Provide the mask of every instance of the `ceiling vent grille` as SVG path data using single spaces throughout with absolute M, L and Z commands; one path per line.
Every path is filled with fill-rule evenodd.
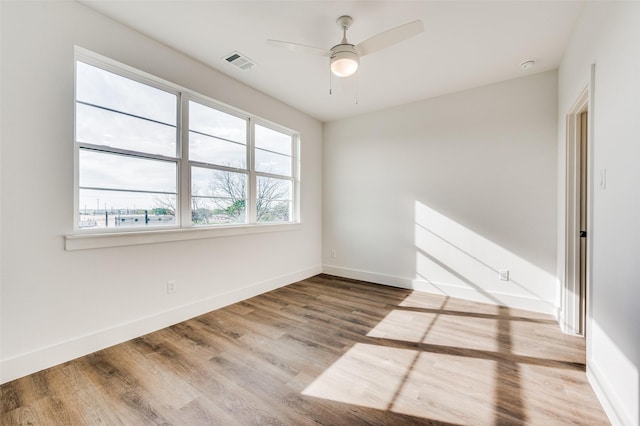
M 236 51 L 225 56 L 223 59 L 237 67 L 243 70 L 248 70 L 256 66 L 256 63 L 251 60 L 247 57 L 240 53 Z

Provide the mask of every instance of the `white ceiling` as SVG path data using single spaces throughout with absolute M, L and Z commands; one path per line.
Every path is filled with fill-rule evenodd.
M 196 59 L 234 78 L 322 121 L 329 121 L 557 68 L 575 21 L 581 10 L 584 1 L 239 1 L 139 1 L 83 0 L 84 4 Z M 333 95 L 329 94 L 328 58 L 293 52 L 266 45 L 266 39 L 284 40 L 328 49 L 340 41 L 341 33 L 334 21 L 343 14 L 351 15 L 355 20 L 348 34 L 349 42 L 356 44 L 378 33 L 417 19 L 424 21 L 425 32 L 400 44 L 362 58 L 357 80 L 358 103 L 356 105 L 356 78 L 333 78 Z M 225 55 L 237 50 L 258 64 L 252 70 L 243 71 L 223 60 Z M 529 59 L 536 59 L 533 69 L 522 70 L 518 64 Z

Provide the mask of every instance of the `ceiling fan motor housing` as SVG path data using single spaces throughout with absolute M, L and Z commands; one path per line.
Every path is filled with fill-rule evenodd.
M 343 77 L 347 77 L 353 75 L 357 70 L 359 66 L 359 55 L 355 48 L 355 46 L 351 44 L 340 44 L 333 47 L 331 50 L 330 64 L 331 70 L 336 76 Z

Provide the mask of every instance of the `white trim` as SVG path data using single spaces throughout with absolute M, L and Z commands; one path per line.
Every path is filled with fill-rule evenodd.
M 499 300 L 500 304 L 511 308 L 522 309 L 548 314 L 553 316 L 556 308 L 552 302 L 538 299 L 509 294 L 493 292 L 487 292 L 491 298 L 471 288 L 447 284 L 435 284 L 419 279 L 395 276 L 361 270 L 329 265 L 323 265 L 322 269 L 324 273 L 335 276 L 365 281 L 373 283 L 443 295 L 490 304 L 497 305 L 495 300 Z
M 177 141 L 180 149 L 178 155 L 180 161 L 177 168 L 178 178 L 178 194 L 180 194 L 176 201 L 176 210 L 177 218 L 176 222 L 181 228 L 186 229 L 190 228 L 192 224 L 191 178 L 191 167 L 184 165 L 188 156 L 189 131 L 188 127 L 190 111 L 188 107 L 189 97 L 181 93 L 180 95 L 178 123 L 178 137 Z M 181 196 L 184 194 L 189 194 L 189 196 Z
M 294 182 L 294 191 L 293 196 L 295 197 L 294 201 L 293 212 L 293 219 L 298 221 L 302 221 L 301 212 L 301 189 L 301 156 L 300 141 L 301 137 L 299 132 L 292 137 L 294 138 L 292 142 L 293 144 L 292 148 L 294 156 L 293 170 Z
M 247 203 L 246 216 L 249 223 L 257 223 L 257 180 L 255 168 L 255 127 L 253 120 L 249 119 L 247 122 L 247 146 L 248 148 L 246 153 L 247 159 L 248 174 L 247 179 L 247 192 L 245 195 L 247 198 Z
M 591 235 L 587 240 L 587 261 L 586 294 L 587 300 L 585 317 L 586 329 L 585 333 L 587 365 L 588 365 L 593 353 L 593 340 L 592 336 L 593 330 L 595 324 L 592 317 L 593 309 L 593 301 L 591 296 L 593 293 L 593 284 L 592 280 L 593 272 L 593 246 L 594 236 L 596 233 L 593 225 L 594 221 L 594 183 L 595 159 L 594 150 L 595 134 L 594 130 L 595 122 L 595 82 L 596 64 L 592 64 L 590 71 L 589 93 L 588 140 L 588 153 L 590 153 L 589 164 L 589 169 L 593 172 L 588 174 L 588 197 L 587 228 Z
M 223 307 L 319 274 L 322 268 L 318 265 L 301 270 L 252 284 L 243 288 L 216 295 L 206 299 L 187 304 L 156 314 L 134 320 L 78 337 L 30 352 L 21 354 L 1 361 L 0 366 L 0 384 L 4 383 L 91 353 L 129 340 Z
M 225 237 L 242 235 L 302 230 L 302 223 L 279 223 L 275 224 L 265 223 L 258 224 L 226 225 L 218 227 L 196 227 L 184 229 L 174 229 L 134 231 L 116 233 L 82 234 L 69 235 L 65 236 L 65 250 L 69 251 L 100 248 L 159 243 L 200 239 Z
M 80 220 L 80 209 L 79 184 L 80 180 L 79 173 L 79 159 L 80 151 L 76 143 L 77 139 L 77 125 L 76 120 L 77 116 L 76 109 L 77 90 L 78 66 L 79 51 L 76 47 L 74 58 L 73 95 L 73 138 L 72 142 L 73 146 L 73 195 L 73 228 L 75 233 L 79 229 L 78 225 Z
M 631 418 L 624 410 L 624 406 L 620 402 L 613 398 L 617 393 L 595 362 L 588 360 L 586 372 L 587 378 L 598 400 L 613 426 L 629 426 L 634 424 Z
M 592 117 L 590 103 L 590 87 L 586 86 L 582 91 L 574 104 L 566 115 L 566 148 L 565 179 L 565 204 L 566 208 L 565 225 L 565 257 L 564 280 L 561 290 L 559 321 L 562 331 L 567 334 L 583 335 L 585 331 L 581 330 L 581 297 L 579 271 L 580 265 L 578 261 L 580 241 L 579 232 L 579 200 L 578 187 L 580 168 L 580 156 L 579 152 L 580 140 L 580 132 L 578 128 L 580 124 L 580 114 L 587 111 L 588 115 L 588 128 L 587 132 L 588 144 L 587 151 L 591 154 L 591 133 Z M 590 189 L 590 182 L 591 170 L 588 170 L 588 202 L 593 198 Z M 587 245 L 591 239 L 591 227 L 587 226 L 588 233 Z M 587 209 L 587 219 L 590 220 L 591 210 L 588 204 Z M 587 261 L 589 265 L 589 249 L 587 248 Z

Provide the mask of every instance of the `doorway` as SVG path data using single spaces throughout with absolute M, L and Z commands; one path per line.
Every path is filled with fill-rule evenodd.
M 565 281 L 562 289 L 561 314 L 561 324 L 565 333 L 585 336 L 587 324 L 587 310 L 589 275 L 590 232 L 589 228 L 590 218 L 589 212 L 590 180 L 590 134 L 589 91 L 587 87 L 567 115 L 566 188 Z
M 579 162 L 579 214 L 579 224 L 578 228 L 579 236 L 579 268 L 579 301 L 580 305 L 579 322 L 579 334 L 585 335 L 585 329 L 587 288 L 586 284 L 587 278 L 587 243 L 588 233 L 587 229 L 588 189 L 588 110 L 580 113 L 579 124 L 580 129 L 579 140 L 580 161 Z

